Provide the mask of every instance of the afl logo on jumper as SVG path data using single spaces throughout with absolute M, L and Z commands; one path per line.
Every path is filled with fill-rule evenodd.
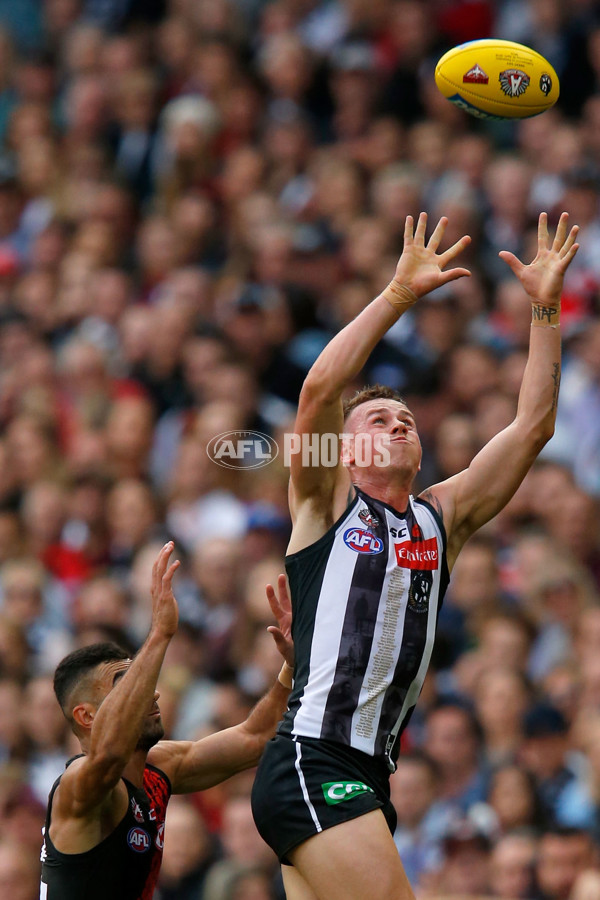
M 151 842 L 148 834 L 145 830 L 135 827 L 129 830 L 127 837 L 127 841 L 130 848 L 138 853 L 143 853 L 149 850 Z
M 423 570 L 433 570 L 438 568 L 439 562 L 439 556 L 437 544 L 437 539 L 433 537 L 420 542 L 405 541 L 394 545 L 396 556 L 397 565 L 403 568 Z
M 370 554 L 378 554 L 382 552 L 383 548 L 383 542 L 369 531 L 358 528 L 350 528 L 343 534 L 343 540 L 347 547 L 357 553 Z

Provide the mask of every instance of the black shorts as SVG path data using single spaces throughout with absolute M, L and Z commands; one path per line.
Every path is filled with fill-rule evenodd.
M 289 864 L 287 853 L 310 837 L 326 829 L 365 814 L 375 809 L 382 809 L 392 835 L 396 826 L 396 814 L 389 797 L 389 770 L 385 763 L 344 745 L 310 738 L 293 738 L 279 734 L 267 744 L 261 760 L 252 790 L 252 809 L 257 828 L 264 840 L 275 852 L 282 863 Z

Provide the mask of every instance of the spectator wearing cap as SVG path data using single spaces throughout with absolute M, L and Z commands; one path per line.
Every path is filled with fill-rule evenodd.
M 571 791 L 575 790 L 578 783 L 578 776 L 570 750 L 568 722 L 560 710 L 548 702 L 542 701 L 530 707 L 523 716 L 523 731 L 524 739 L 519 752 L 519 760 L 533 775 L 536 781 L 537 789 L 546 821 L 560 825 L 561 811 Z
M 432 880 L 432 885 L 440 897 L 465 898 L 489 895 L 490 865 L 490 856 L 493 844 L 490 827 L 473 816 L 459 817 L 450 824 L 443 842 L 444 862 Z

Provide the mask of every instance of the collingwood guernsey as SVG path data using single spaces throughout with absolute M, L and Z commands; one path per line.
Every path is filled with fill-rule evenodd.
M 385 757 L 392 770 L 398 754 L 398 738 L 408 722 L 422 687 L 431 656 L 438 614 L 449 579 L 445 551 L 445 530 L 440 518 L 428 502 L 411 497 L 404 514 L 356 489 L 356 497 L 340 519 L 317 542 L 285 558 L 293 605 L 292 631 L 298 661 L 288 708 L 278 732 L 293 736 L 318 738 L 344 744 L 375 757 Z

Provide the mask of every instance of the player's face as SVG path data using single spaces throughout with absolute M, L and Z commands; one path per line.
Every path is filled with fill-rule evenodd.
M 354 435 L 354 441 L 360 435 L 367 435 L 376 452 L 380 440 L 388 451 L 390 456 L 389 465 L 395 468 L 399 467 L 408 469 L 414 477 L 420 466 L 422 451 L 414 417 L 406 406 L 395 400 L 375 399 L 362 404 L 352 411 L 345 424 L 345 431 Z M 349 464 L 354 461 L 350 457 Z
M 136 748 L 138 750 L 148 750 L 164 737 L 164 730 L 158 705 L 159 692 L 155 691 L 153 700 L 145 717 Z M 132 661 L 128 659 L 108 663 L 101 667 L 101 683 L 104 690 L 104 700 L 128 670 Z

